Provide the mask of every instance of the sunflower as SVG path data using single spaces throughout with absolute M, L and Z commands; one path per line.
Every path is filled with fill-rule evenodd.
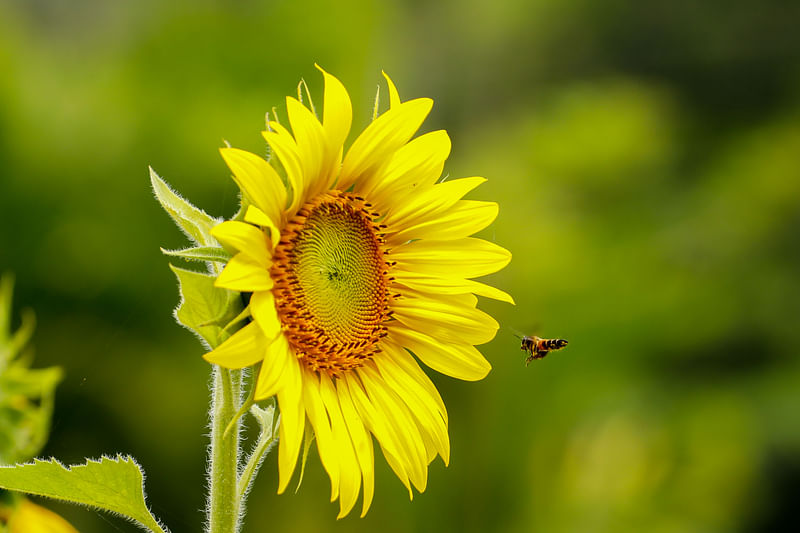
M 243 195 L 244 220 L 225 221 L 214 228 L 211 234 L 234 254 L 215 282 L 218 287 L 251 294 L 248 307 L 253 320 L 204 357 L 207 361 L 228 368 L 242 368 L 261 363 L 254 387 L 256 400 L 277 396 L 281 417 L 279 432 L 279 493 L 283 492 L 294 472 L 308 419 L 316 440 L 319 457 L 331 480 L 331 500 L 340 499 L 340 518 L 351 512 L 363 484 L 363 517 L 369 508 L 374 494 L 374 437 L 393 471 L 413 495 L 412 486 L 421 492 L 426 489 L 428 464 L 439 454 L 447 465 L 450 451 L 447 412 L 439 393 L 416 360 L 441 373 L 464 380 L 481 380 L 492 367 L 475 347 L 493 339 L 499 323 L 476 307 L 477 295 L 513 303 L 509 294 L 471 279 L 495 272 L 511 261 L 508 250 L 470 235 L 490 225 L 499 211 L 496 203 L 460 199 L 486 179 L 478 177 L 439 181 L 452 144 L 444 130 L 413 137 L 432 108 L 432 100 L 423 98 L 402 102 L 388 75 L 390 109 L 374 118 L 345 153 L 343 146 L 351 128 L 352 106 L 347 92 L 339 80 L 321 69 L 324 79 L 324 105 L 320 122 L 313 106 L 287 96 L 286 109 L 291 131 L 277 121 L 268 121 L 264 136 L 285 174 L 285 181 L 271 164 L 252 153 L 229 147 L 220 151 Z

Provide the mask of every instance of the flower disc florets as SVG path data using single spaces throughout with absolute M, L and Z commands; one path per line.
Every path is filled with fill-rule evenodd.
M 391 265 L 384 257 L 382 227 L 375 221 L 379 217 L 361 197 L 333 190 L 318 196 L 303 206 L 284 228 L 274 254 L 270 273 L 276 285 L 273 290 L 277 311 L 285 333 L 298 358 L 312 371 L 325 371 L 332 377 L 359 366 L 379 350 L 378 341 L 386 335 L 386 321 L 390 315 L 387 268 Z

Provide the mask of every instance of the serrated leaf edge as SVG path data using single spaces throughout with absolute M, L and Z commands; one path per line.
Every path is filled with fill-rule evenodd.
M 74 468 L 87 468 L 91 462 L 100 465 L 105 461 L 131 463 L 136 467 L 141 477 L 140 487 L 145 510 L 158 530 L 154 530 L 149 526 L 138 519 L 113 510 L 67 499 L 52 495 L 34 491 L 15 491 L 55 500 L 66 502 L 77 506 L 101 510 L 124 519 L 152 533 L 170 533 L 169 529 L 153 514 L 148 505 L 145 490 L 144 491 L 146 475 L 144 470 L 134 457 L 128 454 L 117 454 L 116 457 L 102 455 L 100 459 L 86 458 L 86 464 L 66 465 L 53 456 L 46 460 L 35 458 L 28 462 L 11 465 L 0 465 L 0 469 L 12 469 L 27 466 L 34 466 L 41 464 L 57 465 L 67 472 L 72 472 Z

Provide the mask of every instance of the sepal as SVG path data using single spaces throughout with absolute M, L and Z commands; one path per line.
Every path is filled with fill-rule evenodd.
M 208 262 L 227 263 L 233 256 L 223 248 L 214 246 L 202 246 L 176 250 L 168 250 L 160 247 L 161 252 L 166 255 L 180 258 L 189 261 L 199 261 Z
M 200 246 L 215 246 L 219 244 L 211 235 L 211 229 L 222 220 L 212 217 L 183 198 L 172 189 L 150 168 L 151 183 L 157 200 L 175 222 L 191 240 Z
M 170 268 L 178 278 L 181 301 L 173 313 L 178 322 L 195 333 L 213 349 L 229 337 L 231 333 L 226 330 L 227 326 L 239 316 L 243 309 L 243 303 L 238 292 L 216 287 L 214 283 L 216 278 L 210 275 L 180 268 L 170 264 Z
M 237 484 L 237 489 L 238 493 L 242 499 L 242 505 L 252 485 L 252 483 L 264 459 L 277 441 L 277 426 L 279 423 L 275 416 L 275 404 L 273 399 L 265 408 L 261 408 L 259 405 L 254 403 L 250 405 L 249 410 L 250 414 L 257 420 L 260 428 L 259 436 L 255 446 L 251 453 L 247 458 L 245 466 L 240 475 Z

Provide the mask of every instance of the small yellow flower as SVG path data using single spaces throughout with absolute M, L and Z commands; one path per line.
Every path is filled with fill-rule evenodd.
M 224 221 L 211 234 L 235 254 L 215 282 L 220 287 L 252 294 L 248 308 L 254 320 L 204 357 L 208 361 L 232 369 L 261 363 L 255 391 L 256 400 L 276 395 L 281 412 L 279 458 L 279 493 L 285 490 L 295 468 L 307 418 L 313 428 L 321 461 L 331 480 L 333 500 L 340 498 L 340 518 L 351 512 L 363 484 L 363 517 L 372 502 L 374 486 L 373 436 L 391 467 L 413 496 L 411 485 L 421 492 L 427 487 L 427 465 L 439 454 L 447 465 L 450 449 L 445 408 L 439 393 L 413 356 L 434 370 L 464 380 L 482 380 L 491 367 L 474 345 L 490 342 L 499 326 L 494 319 L 476 308 L 477 295 L 512 302 L 506 292 L 470 279 L 498 271 L 510 261 L 510 253 L 495 244 L 469 236 L 491 224 L 499 211 L 496 203 L 460 199 L 486 179 L 475 177 L 438 182 L 452 145 L 446 131 L 436 131 L 412 138 L 432 108 L 432 100 L 424 98 L 403 102 L 388 75 L 390 109 L 374 119 L 344 153 L 343 145 L 351 128 L 352 108 L 348 94 L 339 80 L 322 70 L 325 84 L 322 122 L 296 98 L 286 99 L 290 130 L 271 120 L 264 135 L 286 174 L 287 187 L 271 164 L 253 154 L 229 147 L 221 150 L 247 205 L 244 221 Z

